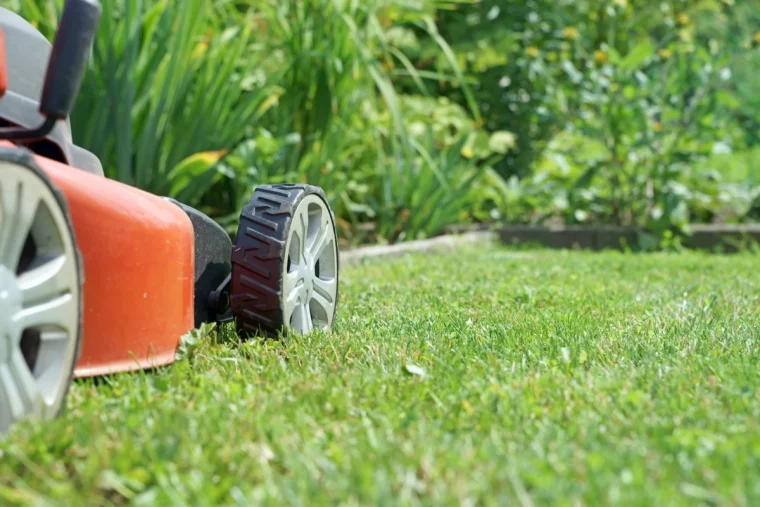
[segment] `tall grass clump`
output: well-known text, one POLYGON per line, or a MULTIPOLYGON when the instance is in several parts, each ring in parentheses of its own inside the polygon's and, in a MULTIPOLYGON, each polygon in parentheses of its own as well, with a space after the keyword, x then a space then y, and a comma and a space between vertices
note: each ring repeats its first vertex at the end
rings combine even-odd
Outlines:
MULTIPOLYGON (((224 28, 216 24, 212 4, 205 0, 120 0, 103 2, 103 14, 90 65, 72 119, 75 142, 93 151, 101 159, 107 176, 161 195, 175 197, 191 204, 197 204, 210 186, 221 177, 214 165, 228 150, 243 141, 262 114, 276 99, 276 91, 266 81, 257 87, 246 87, 239 66, 252 39, 252 28, 244 23, 224 28)), ((59 0, 42 3, 31 0, 20 0, 20 12, 52 39, 63 2, 59 0)))
MULTIPOLYGON (((460 160, 458 154, 448 153, 456 146, 415 142, 409 131, 411 118, 404 106, 406 97, 397 91, 398 68, 412 81, 411 93, 426 95, 425 79, 453 79, 442 72, 420 73, 405 54, 407 49, 393 34, 401 29, 414 30, 443 50, 451 51, 437 34, 429 4, 403 5, 388 0, 352 1, 325 0, 269 1, 253 3, 227 2, 219 9, 228 20, 250 15, 256 29, 258 45, 267 48, 260 61, 262 73, 277 77, 277 84, 282 91, 276 106, 267 110, 254 136, 221 164, 229 179, 220 182, 208 200, 232 212, 219 220, 232 229, 250 186, 271 181, 298 181, 323 186, 337 214, 341 235, 357 241, 368 224, 384 240, 431 235, 448 225, 440 216, 451 216, 461 212, 462 189, 473 171, 470 163, 439 170, 434 159, 460 160), (426 201, 431 192, 442 197, 426 201)), ((462 75, 452 54, 447 73, 462 75)))

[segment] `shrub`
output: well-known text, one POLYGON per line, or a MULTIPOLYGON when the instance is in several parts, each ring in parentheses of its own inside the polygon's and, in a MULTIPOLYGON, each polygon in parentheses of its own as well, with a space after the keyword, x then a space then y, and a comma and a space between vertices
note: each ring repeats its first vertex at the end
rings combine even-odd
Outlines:
MULTIPOLYGON (((704 171, 704 163, 714 154, 752 148, 758 132, 755 122, 760 116, 755 100, 745 99, 748 109, 740 100, 753 85, 735 77, 744 74, 758 55, 745 46, 752 36, 744 17, 758 14, 757 7, 733 6, 730 2, 622 1, 560 3, 553 9, 532 10, 526 17, 528 24, 512 36, 528 47, 522 53, 516 49, 490 68, 503 72, 512 88, 509 65, 525 65, 531 82, 515 94, 491 92, 485 95, 491 110, 497 101, 504 101, 502 107, 520 113, 520 94, 531 99, 522 101, 531 110, 508 121, 525 124, 518 132, 518 159, 506 157, 496 169, 508 182, 490 176, 490 187, 481 188, 481 218, 491 213, 514 222, 557 220, 567 223, 605 223, 642 226, 661 231, 681 228, 690 222, 750 217, 756 192, 752 184, 739 187, 725 184, 719 173, 704 171), (544 131, 541 116, 548 112, 557 124, 544 131), (730 206, 727 191, 743 206, 730 206)), ((501 2, 502 9, 483 11, 490 3, 477 8, 494 18, 514 11, 501 2)), ((526 2, 525 8, 536 9, 541 2, 526 2)))

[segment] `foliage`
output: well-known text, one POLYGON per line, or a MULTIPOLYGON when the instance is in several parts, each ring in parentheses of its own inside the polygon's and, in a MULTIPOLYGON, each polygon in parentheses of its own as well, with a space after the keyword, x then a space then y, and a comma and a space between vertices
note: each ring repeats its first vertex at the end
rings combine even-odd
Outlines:
MULTIPOLYGON (((210 32, 212 11, 207 0, 169 1, 124 0, 119 2, 104 2, 100 27, 90 66, 72 118, 72 128, 77 142, 95 153, 102 161, 106 175, 158 194, 177 198, 191 205, 197 205, 209 186, 222 176, 213 167, 224 153, 246 138, 249 126, 256 122, 277 97, 277 91, 265 83, 257 87, 247 87, 237 65, 252 38, 252 31, 245 22, 222 30, 210 32)), ((22 0, 22 15, 37 22, 51 39, 61 1, 41 3, 30 0, 22 0)))
MULTIPOLYGON (((433 236, 452 223, 475 221, 595 223, 634 224, 660 232, 680 230, 689 222, 742 221, 758 219, 760 186, 754 172, 760 132, 760 86, 754 77, 760 70, 760 5, 732 0, 462 0, 458 1, 248 0, 119 0, 105 2, 100 34, 72 122, 76 141, 102 158, 108 176, 198 206, 234 234, 239 211, 257 184, 286 181, 308 182, 323 187, 336 213, 340 235, 345 242, 390 242, 433 236)), ((11 5, 52 38, 61 0, 13 0, 11 5)))
MULTIPOLYGON (((206 201, 215 206, 223 205, 232 212, 219 220, 231 230, 250 187, 263 182, 295 180, 323 186, 337 214, 341 235, 355 242, 369 238, 391 241, 434 235, 459 216, 465 205, 464 190, 478 169, 457 154, 456 138, 467 135, 467 143, 477 136, 468 112, 454 104, 436 107, 432 129, 437 142, 424 144, 414 141, 420 114, 431 114, 413 106, 423 100, 426 86, 401 49, 407 42, 393 35, 397 23, 417 23, 438 49, 446 49, 446 42, 439 39, 424 5, 399 7, 395 2, 383 1, 342 3, 329 0, 315 0, 307 3, 273 2, 258 4, 257 19, 266 20, 265 46, 276 48, 276 61, 289 62, 277 84, 285 92, 261 122, 257 134, 223 162, 220 169, 239 184, 221 181, 216 192, 212 191, 206 201), (393 61, 406 65, 422 97, 399 95, 391 82, 393 61), (437 199, 427 200, 428 194, 440 182, 437 199), (446 160, 450 166, 437 168, 437 160, 446 160), (442 137, 444 129, 451 133, 442 137)), ((251 7, 237 3, 231 8, 234 15, 251 7)))
MULTIPOLYGON (((710 157, 752 148, 759 130, 751 125, 760 113, 748 99, 746 109, 738 97, 749 96, 750 85, 736 79, 735 74, 744 74, 757 55, 744 47, 752 33, 736 25, 749 14, 760 15, 758 8, 733 6, 730 2, 627 2, 597 3, 589 1, 558 5, 554 10, 534 11, 528 15, 541 30, 526 29, 528 38, 544 32, 539 42, 533 38, 525 56, 516 55, 518 61, 531 60, 530 68, 536 72, 530 92, 541 96, 535 111, 555 111, 559 130, 544 138, 523 130, 517 153, 526 145, 533 151, 530 167, 510 167, 517 159, 503 159, 509 170, 495 166, 506 182, 491 173, 488 186, 481 190, 483 208, 477 214, 499 216, 511 221, 559 220, 566 223, 606 223, 643 226, 660 232, 696 221, 720 221, 753 217, 758 186, 755 180, 745 180, 738 186, 725 182, 721 172, 704 168, 710 157), (542 89, 540 79, 548 79, 553 86, 542 89), (560 30, 558 20, 568 23, 560 30)), ((540 120, 531 114, 513 119, 542 129, 540 120)), ((505 94, 502 99, 511 103, 518 99, 505 94)))
MULTIPOLYGON (((474 205, 470 188, 480 177, 492 154, 499 150, 504 151, 510 148, 498 143, 498 133, 489 137, 477 128, 464 109, 445 99, 403 96, 401 101, 411 153, 402 153, 390 138, 380 136, 377 143, 390 143, 387 149, 380 152, 375 171, 368 172, 366 178, 356 182, 350 195, 355 224, 365 223, 363 240, 386 241, 394 242, 400 240, 428 237, 435 231, 441 231, 447 226, 465 219, 464 213, 474 205)), ((391 118, 380 116, 368 119, 380 125, 378 132, 386 131, 391 118)))
MULTIPOLYGON (((172 196, 206 211, 233 233, 240 210, 257 184, 288 180, 323 186, 336 212, 342 237, 357 238, 365 222, 381 218, 380 234, 387 240, 431 236, 459 217, 465 205, 463 195, 477 169, 456 151, 461 148, 452 138, 468 122, 467 144, 475 139, 468 112, 458 112, 460 124, 445 142, 414 142, 406 130, 414 120, 401 108, 412 101, 400 97, 391 81, 391 71, 401 65, 419 86, 414 91, 426 95, 423 79, 402 50, 407 42, 397 37, 399 28, 407 23, 416 26, 435 48, 452 55, 446 73, 461 76, 450 49, 437 33, 429 3, 398 4, 389 0, 350 2, 331 0, 234 2, 230 1, 177 3, 164 0, 121 0, 105 4, 101 31, 73 121, 75 139, 101 157, 108 175, 158 194, 172 196), (398 233, 392 233, 401 214, 415 215, 398 233), (426 201, 426 193, 439 183, 444 186, 435 200, 426 201), (439 160, 450 165, 438 168, 439 160)), ((19 10, 51 37, 60 1, 42 5, 32 0, 19 0, 19 10)), ((431 125, 437 138, 452 116, 431 125)))

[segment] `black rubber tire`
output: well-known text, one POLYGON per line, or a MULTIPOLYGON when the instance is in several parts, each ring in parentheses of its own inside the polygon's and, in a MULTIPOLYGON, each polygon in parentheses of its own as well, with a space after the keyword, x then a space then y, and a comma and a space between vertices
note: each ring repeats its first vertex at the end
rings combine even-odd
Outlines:
MULTIPOLYGON (((335 232, 335 218, 322 189, 316 186, 296 184, 280 184, 276 185, 263 185, 256 188, 252 197, 241 212, 240 222, 232 252, 231 293, 230 302, 237 329, 241 335, 258 334, 270 337, 276 337, 287 332, 287 326, 283 300, 283 276, 287 269, 286 246, 295 212, 302 200, 311 195, 321 198, 329 212, 335 232)), ((336 248, 336 281, 339 285, 340 262, 338 249, 336 248)), ((338 295, 336 294, 336 312, 338 304, 338 295)), ((334 243, 337 248, 337 236, 334 243)))
POLYGON ((76 260, 79 289, 79 332, 77 336, 73 362, 69 376, 69 380, 64 393, 61 405, 55 416, 59 416, 65 409, 69 391, 73 382, 76 365, 80 361, 82 350, 82 343, 84 300, 84 286, 85 276, 82 256, 79 250, 76 236, 68 207, 67 201, 62 191, 54 184, 43 170, 37 165, 32 152, 24 148, 11 148, 1 147, 0 152, 0 160, 15 163, 26 167, 38 177, 53 193, 64 217, 71 237, 73 249, 76 260))

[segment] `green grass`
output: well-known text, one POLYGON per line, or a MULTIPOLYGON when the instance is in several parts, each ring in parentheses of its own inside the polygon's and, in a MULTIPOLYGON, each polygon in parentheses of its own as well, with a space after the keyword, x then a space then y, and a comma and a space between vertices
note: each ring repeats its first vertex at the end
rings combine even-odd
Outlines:
POLYGON ((417 256, 344 268, 339 322, 333 336, 319 334, 289 343, 241 343, 226 332, 199 346, 190 358, 157 373, 117 376, 99 384, 77 382, 66 415, 49 425, 25 424, 0 446, 0 503, 88 505, 129 502, 158 505, 259 504, 375 504, 510 505, 515 504, 756 505, 760 504, 760 323, 758 259, 750 254, 728 257, 688 254, 629 255, 544 251, 514 252, 495 248, 465 249, 457 254, 417 256))

